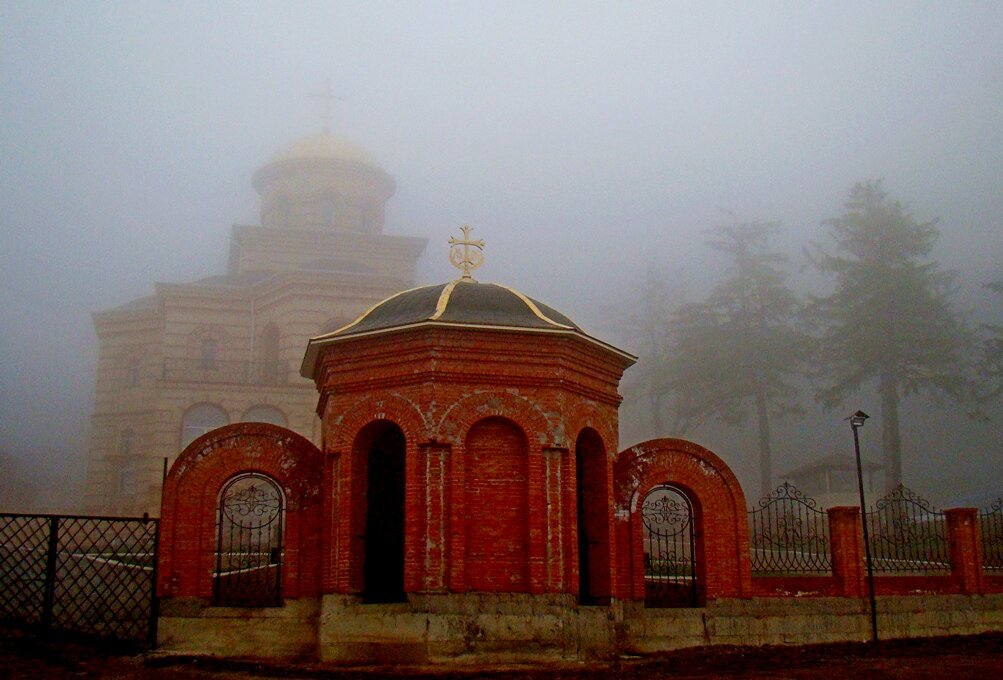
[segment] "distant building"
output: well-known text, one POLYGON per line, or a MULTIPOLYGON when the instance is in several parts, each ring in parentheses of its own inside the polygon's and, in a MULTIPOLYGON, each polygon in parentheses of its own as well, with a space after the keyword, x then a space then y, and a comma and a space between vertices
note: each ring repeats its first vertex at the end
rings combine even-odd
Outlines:
POLYGON ((320 437, 314 382, 299 376, 299 365, 309 338, 346 325, 379 300, 413 285, 416 261, 425 247, 424 239, 383 234, 385 202, 395 193, 395 181, 359 147, 326 133, 301 139, 256 172, 252 182, 260 197, 260 226, 235 225, 232 230, 228 272, 189 283, 157 283, 153 294, 92 316, 99 343, 94 413, 92 417, 85 499, 88 512, 123 514, 159 513, 164 459, 169 463, 196 437, 222 425, 239 422, 262 422, 285 426, 319 445, 320 437))
MULTIPOLYGON (((859 506, 859 494, 857 481, 855 457, 851 454, 832 454, 780 475, 781 480, 787 480, 805 495, 815 500, 820 508, 843 506, 859 506)), ((863 459, 862 466, 864 487, 868 505, 884 494, 883 467, 879 464, 863 459)))

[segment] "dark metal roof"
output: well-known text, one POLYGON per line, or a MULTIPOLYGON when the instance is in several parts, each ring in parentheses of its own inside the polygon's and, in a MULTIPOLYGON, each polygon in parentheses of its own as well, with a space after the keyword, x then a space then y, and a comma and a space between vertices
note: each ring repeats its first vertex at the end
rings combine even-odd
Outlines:
POLYGON ((372 308, 356 321, 331 333, 327 337, 344 337, 427 322, 436 322, 453 325, 469 325, 532 329, 581 330, 574 322, 559 312, 510 288, 496 284, 459 281, 408 290, 387 299, 372 308))

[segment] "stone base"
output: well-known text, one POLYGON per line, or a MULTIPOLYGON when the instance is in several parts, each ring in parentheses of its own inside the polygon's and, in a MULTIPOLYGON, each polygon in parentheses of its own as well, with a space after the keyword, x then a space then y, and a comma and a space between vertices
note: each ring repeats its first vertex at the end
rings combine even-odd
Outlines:
MULTIPOLYGON (((162 602, 158 640, 161 650, 171 653, 272 657, 307 657, 329 662, 393 664, 476 661, 480 663, 610 658, 625 653, 652 653, 686 647, 721 644, 743 645, 796 644, 867 640, 870 636, 870 619, 866 601, 842 598, 761 598, 715 601, 700 609, 646 609, 640 604, 617 602, 607 606, 579 607, 570 595, 419 594, 400 604, 362 604, 356 596, 327 595, 318 600, 290 600, 281 608, 254 609, 210 607, 192 599, 170 599, 162 602)), ((879 637, 893 638, 972 634, 1003 630, 1003 596, 922 595, 878 598, 879 637)))

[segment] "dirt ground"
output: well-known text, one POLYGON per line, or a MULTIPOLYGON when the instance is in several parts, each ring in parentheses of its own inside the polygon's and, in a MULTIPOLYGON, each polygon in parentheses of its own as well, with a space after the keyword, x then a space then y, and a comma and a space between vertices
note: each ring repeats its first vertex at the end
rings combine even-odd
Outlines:
POLYGON ((339 680, 371 680, 375 678, 466 678, 584 679, 601 678, 665 678, 703 680, 718 678, 844 680, 860 678, 900 679, 992 680, 1003 677, 1003 634, 911 640, 883 641, 876 644, 850 643, 796 647, 719 647, 690 649, 650 657, 622 659, 614 663, 512 665, 490 668, 463 665, 445 665, 414 667, 340 667, 332 664, 263 662, 255 660, 227 660, 203 657, 176 657, 120 647, 97 646, 74 641, 45 639, 14 629, 0 628, 0 679, 60 680, 65 679, 123 679, 186 680, 199 677, 220 680, 267 678, 333 678, 339 680))

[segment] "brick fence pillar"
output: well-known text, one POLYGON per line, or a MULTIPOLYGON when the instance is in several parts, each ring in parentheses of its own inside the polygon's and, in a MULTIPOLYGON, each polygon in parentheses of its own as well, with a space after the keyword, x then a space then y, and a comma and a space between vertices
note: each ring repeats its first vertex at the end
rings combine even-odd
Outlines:
POLYGON ((866 569, 860 514, 859 507, 833 507, 828 510, 833 576, 836 581, 839 592, 843 597, 861 597, 866 591, 865 573, 866 569))
POLYGON ((982 585, 981 581, 983 556, 976 508, 956 508, 945 511, 952 569, 952 575, 958 579, 962 592, 966 594, 977 594, 982 592, 982 585))

